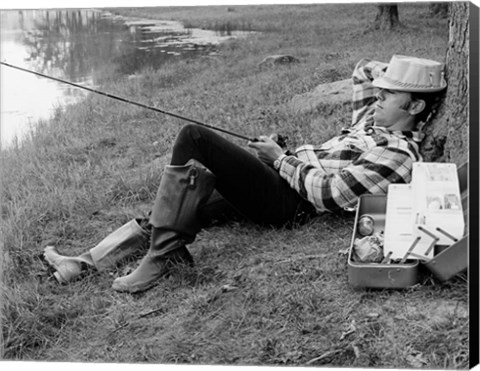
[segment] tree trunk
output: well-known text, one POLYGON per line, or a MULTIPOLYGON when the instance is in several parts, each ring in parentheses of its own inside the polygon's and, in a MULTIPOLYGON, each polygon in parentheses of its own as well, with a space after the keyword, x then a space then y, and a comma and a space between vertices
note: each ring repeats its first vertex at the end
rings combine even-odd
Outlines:
POLYGON ((451 2, 449 12, 449 43, 446 55, 446 78, 448 86, 444 101, 440 107, 436 118, 424 128, 426 136, 421 149, 425 161, 453 162, 459 164, 468 160, 469 118, 469 2, 451 2))
POLYGON ((375 19, 373 24, 373 28, 377 30, 390 30, 400 25, 398 13, 398 5, 378 5, 378 12, 375 19))

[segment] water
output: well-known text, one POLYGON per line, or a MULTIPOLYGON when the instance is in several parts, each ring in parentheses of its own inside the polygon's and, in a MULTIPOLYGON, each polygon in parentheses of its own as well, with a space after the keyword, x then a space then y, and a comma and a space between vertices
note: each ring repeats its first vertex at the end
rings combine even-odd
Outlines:
MULTIPOLYGON (((166 62, 183 58, 193 58, 198 55, 215 54, 219 43, 234 37, 243 36, 247 33, 220 34, 213 31, 194 29, 185 29, 180 23, 171 21, 156 21, 141 19, 128 19, 100 10, 1 10, 1 44, 0 59, 4 62, 51 76, 94 88, 98 87, 104 79, 119 75, 131 75, 144 67, 149 66, 156 69, 166 62)), ((1 144, 3 148, 8 147, 17 140, 21 141, 38 120, 49 118, 56 107, 75 102, 85 96, 86 91, 2 65, 0 72, 1 144)))

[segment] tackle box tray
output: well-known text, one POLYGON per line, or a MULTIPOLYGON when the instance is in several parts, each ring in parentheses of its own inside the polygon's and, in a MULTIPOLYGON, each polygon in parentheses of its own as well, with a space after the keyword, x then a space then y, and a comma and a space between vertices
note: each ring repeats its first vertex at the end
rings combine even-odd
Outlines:
POLYGON ((360 216, 367 214, 373 218, 374 222, 374 234, 384 230, 385 226, 385 218, 387 198, 386 195, 362 195, 359 200, 355 220, 354 228, 348 256, 348 279, 350 284, 355 287, 366 288, 405 288, 415 285, 418 281, 418 274, 419 264, 417 260, 406 260, 404 264, 373 263, 357 262, 353 261, 354 252, 353 247, 355 239, 363 237, 357 232, 358 221, 360 216))
POLYGON ((420 263, 428 269, 441 281, 446 281, 467 269, 468 263, 468 235, 466 235, 456 243, 440 252, 429 261, 420 263))
MULTIPOLYGON (((359 218, 366 214, 372 217, 374 221, 374 234, 384 230, 387 201, 387 195, 362 195, 359 199, 351 242, 348 255, 348 281, 352 286, 360 288, 408 288, 418 283, 418 272, 422 265, 432 272, 435 277, 443 282, 466 270, 468 266, 468 234, 452 245, 446 248, 436 247, 433 259, 427 262, 420 262, 416 260, 406 260, 403 264, 397 263, 379 263, 355 262, 353 258, 355 253, 353 247, 355 239, 362 238, 357 229, 359 218)), ((458 174, 465 220, 468 212, 468 162, 458 168, 458 174)))
MULTIPOLYGON (((442 281, 446 281, 452 278, 458 274, 466 270, 468 266, 468 232, 466 235, 452 245, 447 248, 440 248, 432 260, 420 263, 423 265, 433 273, 435 277, 442 281)), ((465 223, 468 227, 468 162, 458 168, 458 175, 464 215, 465 223)))

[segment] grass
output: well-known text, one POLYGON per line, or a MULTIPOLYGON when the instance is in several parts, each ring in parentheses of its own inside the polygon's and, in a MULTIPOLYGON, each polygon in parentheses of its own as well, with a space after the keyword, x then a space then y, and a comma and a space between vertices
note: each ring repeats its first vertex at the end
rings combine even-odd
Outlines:
MULTIPOLYGON (((82 279, 64 287, 54 282, 39 257, 47 244, 54 244, 66 255, 80 254, 131 218, 147 214, 181 121, 92 95, 80 104, 58 110, 52 120, 41 124, 26 142, 2 152, 2 225, 3 245, 2 314, 3 358, 13 360, 138 362, 199 364, 272 365, 404 368, 466 368, 468 364, 468 293, 465 275, 442 284, 423 271, 420 284, 405 290, 357 290, 348 285, 345 249, 349 246, 353 223, 353 216, 324 215, 294 230, 263 229, 248 223, 233 223, 204 230, 190 248, 197 267, 179 272, 154 289, 138 295, 119 294, 109 288, 114 277, 122 275, 134 262, 105 273, 90 272, 82 279)), ((318 84, 348 78, 356 62, 365 56, 386 61, 395 53, 444 59, 448 37, 447 20, 428 17, 427 4, 400 4, 399 9, 404 28, 391 32, 367 31, 375 11, 375 5, 328 5, 138 9, 117 10, 131 16, 178 19, 193 27, 215 27, 228 21, 231 27, 260 31, 247 39, 224 43, 217 58, 202 58, 165 65, 162 69, 138 71, 138 79, 118 78, 107 83, 103 90, 253 136, 276 131, 289 135, 292 147, 305 142, 319 142, 333 136, 350 118, 349 106, 322 107, 309 113, 295 114, 286 105, 294 95, 312 91, 318 84), (302 60, 297 65, 260 70, 257 65, 267 54, 291 54, 302 60)))

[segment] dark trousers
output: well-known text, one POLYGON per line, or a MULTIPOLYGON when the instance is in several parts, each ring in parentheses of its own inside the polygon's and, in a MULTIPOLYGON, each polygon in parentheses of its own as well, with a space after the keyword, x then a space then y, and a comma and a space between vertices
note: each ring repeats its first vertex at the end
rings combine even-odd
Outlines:
POLYGON ((223 200, 243 216, 258 224, 272 226, 287 226, 304 221, 314 214, 314 207, 302 198, 274 169, 264 163, 251 153, 227 140, 209 129, 196 125, 188 125, 183 127, 177 138, 173 148, 172 165, 184 165, 189 159, 195 159, 207 167, 216 177, 216 184, 215 188, 222 198, 212 196, 209 213, 222 213, 226 210, 220 207, 223 200))

